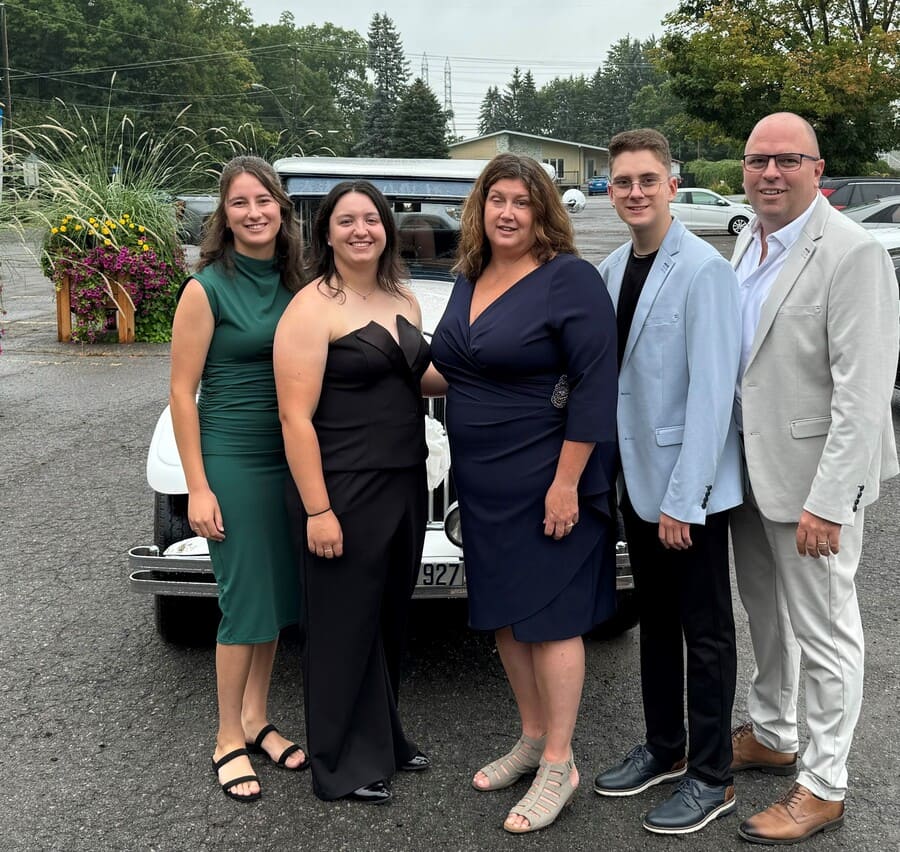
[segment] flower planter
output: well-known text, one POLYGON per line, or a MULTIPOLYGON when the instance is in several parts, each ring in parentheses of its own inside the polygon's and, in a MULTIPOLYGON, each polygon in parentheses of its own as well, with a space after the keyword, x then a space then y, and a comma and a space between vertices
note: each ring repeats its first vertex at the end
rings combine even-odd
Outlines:
MULTIPOLYGON (((118 343, 133 343, 135 339, 135 308, 132 298, 122 285, 123 279, 117 278, 110 282, 112 296, 109 300, 110 308, 115 310, 118 343)), ((61 278, 56 291, 56 297, 58 340, 62 342, 69 342, 72 336, 71 286, 69 276, 64 274, 61 278)))

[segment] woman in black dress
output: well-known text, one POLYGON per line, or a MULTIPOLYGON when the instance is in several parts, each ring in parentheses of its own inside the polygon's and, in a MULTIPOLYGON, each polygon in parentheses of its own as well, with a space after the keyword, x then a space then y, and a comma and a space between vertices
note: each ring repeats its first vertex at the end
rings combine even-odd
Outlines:
POLYGON ((274 363, 286 453, 297 489, 288 498, 301 539, 307 637, 303 668, 307 731, 315 794, 323 799, 349 798, 378 804, 391 798, 389 780, 395 771, 428 769, 428 760, 404 734, 397 709, 400 661, 406 632, 408 608, 420 562, 427 519, 424 420, 419 380, 429 361, 417 300, 403 284, 396 228, 386 200, 371 183, 346 181, 335 187, 324 200, 316 217, 310 248, 313 279, 290 303, 276 332, 274 363))
MULTIPOLYGON (((556 189, 543 167, 530 157, 506 153, 493 158, 481 175, 463 208, 457 282, 431 345, 434 364, 447 381, 447 428, 459 498, 472 628, 495 631, 497 646, 521 715, 522 735, 510 752, 477 772, 471 784, 479 791, 502 789, 537 769, 531 791, 510 811, 503 828, 517 834, 552 824, 579 782, 570 747, 584 680, 584 651, 581 635, 611 614, 614 607, 614 530, 611 522, 610 491, 614 482, 616 423, 616 329, 613 307, 598 271, 575 255, 571 225, 556 189)), ((429 373, 428 392, 437 390, 429 373)))

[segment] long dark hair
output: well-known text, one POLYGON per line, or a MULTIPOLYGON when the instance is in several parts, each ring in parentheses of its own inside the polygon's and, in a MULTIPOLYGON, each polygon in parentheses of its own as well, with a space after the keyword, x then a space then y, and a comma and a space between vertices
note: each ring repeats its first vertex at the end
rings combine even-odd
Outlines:
POLYGON ((535 234, 534 257, 541 264, 559 253, 577 254, 571 221, 561 201, 557 188, 542 165, 531 157, 513 153, 502 153, 494 157, 480 174, 464 205, 461 216, 460 239, 455 270, 474 283, 484 270, 491 258, 491 248, 484 229, 484 214, 486 199, 491 187, 501 179, 520 179, 527 188, 533 210, 535 234))
POLYGON ((283 285, 292 292, 298 292, 304 285, 302 270, 303 244, 300 224, 291 201, 285 192, 274 169, 266 161, 254 156, 238 156, 229 161, 224 167, 219 180, 219 199, 216 209, 207 221, 200 249, 199 270, 218 262, 229 269, 233 268, 234 235, 227 224, 225 205, 229 189, 234 179, 245 172, 256 178, 279 205, 281 212, 281 224, 276 238, 275 253, 276 265, 280 273, 283 285))
POLYGON ((386 237, 385 247, 379 258, 376 276, 378 287, 393 295, 403 295, 402 282, 408 275, 399 253, 399 240, 395 220, 386 198, 372 183, 362 180, 352 180, 337 183, 323 200, 317 212, 311 234, 307 267, 307 281, 320 277, 323 284, 336 294, 344 296, 341 277, 335 263, 334 252, 329 243, 330 219, 340 199, 350 192, 362 193, 372 201, 383 225, 386 237))

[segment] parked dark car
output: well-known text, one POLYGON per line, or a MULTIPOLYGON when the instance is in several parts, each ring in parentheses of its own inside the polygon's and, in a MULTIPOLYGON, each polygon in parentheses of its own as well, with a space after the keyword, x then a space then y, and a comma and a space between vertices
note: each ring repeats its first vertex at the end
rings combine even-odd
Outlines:
POLYGON ((842 209, 872 201, 885 197, 900 194, 900 178, 874 177, 862 177, 822 178, 819 183, 820 191, 836 209, 842 209))
POLYGON ((177 195, 176 200, 176 205, 179 234, 183 243, 197 245, 201 242, 204 225, 211 214, 215 211, 218 201, 218 195, 177 195))

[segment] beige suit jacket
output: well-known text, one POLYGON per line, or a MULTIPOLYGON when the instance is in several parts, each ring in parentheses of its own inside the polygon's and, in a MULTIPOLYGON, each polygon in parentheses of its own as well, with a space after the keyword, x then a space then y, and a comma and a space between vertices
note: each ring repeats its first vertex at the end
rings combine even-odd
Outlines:
MULTIPOLYGON (((865 231, 833 208, 821 196, 764 303, 741 387, 745 451, 752 490, 762 514, 774 522, 798 522, 803 508, 832 522, 853 525, 856 509, 874 501, 879 495, 880 482, 899 473, 891 406, 900 331, 900 306, 897 283, 886 250, 865 231)), ((732 261, 736 267, 751 241, 751 227, 746 227, 738 237, 732 261)))

